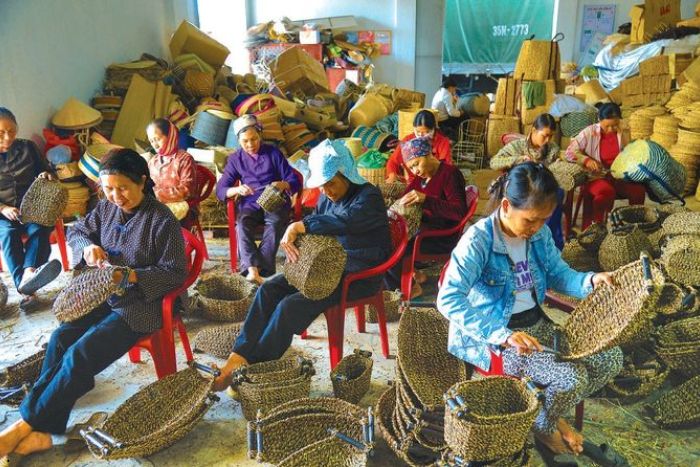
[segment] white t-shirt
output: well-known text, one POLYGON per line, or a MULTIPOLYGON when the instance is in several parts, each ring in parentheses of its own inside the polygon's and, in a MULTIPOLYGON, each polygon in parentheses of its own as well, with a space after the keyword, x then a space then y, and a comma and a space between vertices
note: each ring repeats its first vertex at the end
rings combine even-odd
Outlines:
POLYGON ((447 120, 450 116, 455 117, 460 117, 461 113, 459 109, 457 109, 455 97, 445 88, 440 88, 434 96, 431 104, 431 108, 438 110, 438 121, 442 121, 447 120))
POLYGON ((504 233, 503 238, 508 253, 515 266, 515 285, 516 295, 512 313, 517 314, 535 307, 536 303, 533 298, 531 290, 533 289, 534 285, 527 258, 527 241, 524 239, 510 237, 504 233))

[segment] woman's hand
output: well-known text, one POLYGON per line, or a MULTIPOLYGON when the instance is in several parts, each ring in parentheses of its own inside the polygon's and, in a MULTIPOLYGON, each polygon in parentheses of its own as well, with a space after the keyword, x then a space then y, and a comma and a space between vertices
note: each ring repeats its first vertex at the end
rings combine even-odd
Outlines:
POLYGON ((38 177, 36 178, 43 179, 52 180, 56 180, 56 178, 52 173, 45 171, 36 176, 38 177))
POLYGON ((4 206, 0 211, 0 215, 1 214, 9 220, 12 221, 17 221, 17 223, 20 219, 19 209, 15 207, 8 206, 4 206))
POLYGON ((246 184, 228 188, 226 194, 228 199, 237 196, 248 196, 253 194, 255 192, 246 184))
POLYGON ((601 163, 590 157, 587 157, 584 161, 583 166, 588 170, 593 173, 598 173, 602 172, 603 167, 602 167, 601 163))
POLYGON ((295 263, 299 257, 299 251, 294 242, 299 234, 305 233, 305 226, 300 220, 289 225, 286 230, 280 243, 280 246, 284 251, 290 263, 295 263))
POLYGON ((281 192, 287 191, 289 192, 291 191, 291 187, 288 182, 284 181, 276 181, 271 183, 271 185, 281 192))
POLYGON ((511 334, 504 344, 507 347, 514 347, 519 355, 527 355, 535 351, 541 351, 543 350, 542 346, 536 338, 522 331, 516 331, 511 334))
POLYGON ((611 274, 607 272, 596 273, 596 274, 592 276, 592 284, 595 290, 603 283, 607 284, 612 287, 616 285, 611 274))
POLYGON ((408 206, 416 204, 422 204, 425 200, 425 194, 417 191, 413 190, 404 195, 400 200, 400 204, 408 206))
MULTIPOLYGON (((123 281, 124 275, 123 271, 122 271, 118 269, 113 272, 113 282, 118 285, 123 281)), ((130 283, 136 283, 137 281, 137 277, 135 271, 131 270, 129 274, 128 281, 130 283)))
POLYGON ((95 267, 103 267, 104 263, 108 261, 108 256, 104 250, 99 246, 95 245, 91 245, 84 248, 83 253, 83 258, 88 266, 95 267))

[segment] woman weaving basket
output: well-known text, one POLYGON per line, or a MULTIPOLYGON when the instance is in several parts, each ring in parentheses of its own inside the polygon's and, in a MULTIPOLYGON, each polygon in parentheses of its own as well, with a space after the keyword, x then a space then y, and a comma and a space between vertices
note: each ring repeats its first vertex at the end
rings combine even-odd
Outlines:
POLYGON ((35 143, 29 140, 16 138, 18 128, 16 119, 12 112, 5 108, 0 107, 0 245, 8 268, 18 292, 23 296, 19 306, 26 310, 37 303, 34 293, 57 277, 62 269, 59 260, 53 260, 47 263, 51 251, 49 239, 53 227, 48 227, 33 223, 22 224, 19 209, 23 197, 36 177, 53 179, 48 162, 40 153, 35 143), (22 240, 23 235, 27 236, 26 244, 22 240))
MULTIPOLYGON (((314 212, 302 220, 289 225, 282 239, 281 246, 290 262, 297 262, 300 253, 294 243, 298 235, 307 233, 334 236, 346 251, 347 259, 344 272, 355 272, 379 265, 389 257, 392 250, 387 213, 381 193, 377 187, 366 182, 357 172, 354 159, 342 143, 326 140, 311 150, 309 159, 310 177, 307 182, 309 187, 319 187, 322 193, 314 212)), ((340 302, 341 284, 326 299, 312 300, 304 296, 288 282, 284 275, 280 274, 268 280, 258 289, 243 326, 220 376, 214 386, 220 391, 230 384, 232 371, 245 364, 273 360, 281 357, 291 344, 294 334, 300 334, 327 308, 340 302)), ((384 277, 376 276, 351 283, 347 299, 352 300, 376 294, 384 277)))
MULTIPOLYGON (((549 114, 545 113, 537 116, 528 135, 510 134, 503 137, 509 140, 490 161, 490 167, 494 170, 508 170, 516 164, 525 161, 539 162, 548 165, 559 159, 560 147, 551 141, 557 128, 556 120, 549 114)), ((564 245, 562 222, 562 207, 564 199, 564 191, 560 189, 558 193, 558 199, 557 206, 551 217, 547 222, 557 247, 561 250, 564 245)))
MULTIPOLYGON (((76 222, 68 237, 76 269, 86 266, 100 267, 107 264, 128 267, 130 272, 126 278, 122 272, 115 272, 113 280, 124 288, 124 295, 111 295, 108 300, 77 320, 60 325, 51 335, 40 377, 20 405, 21 418, 0 434, 0 457, 13 453, 26 454, 51 448, 51 433, 59 434, 65 431, 71 410, 78 398, 94 388, 94 377, 123 355, 142 337, 161 327, 161 305, 163 296, 186 280, 187 267, 181 227, 169 209, 157 201, 153 195, 146 161, 132 149, 118 149, 110 152, 100 166, 100 180, 105 196, 86 217, 76 222)), ((79 304, 81 296, 74 299, 79 304)))
POLYGON ((291 205, 288 198, 282 207, 272 212, 265 212, 256 201, 267 185, 271 185, 281 192, 292 194, 300 191, 301 187, 298 179, 284 156, 274 145, 262 144, 262 128, 255 117, 251 115, 243 115, 233 122, 234 131, 242 147, 229 156, 224 172, 216 187, 217 197, 222 201, 232 198, 238 198, 236 213, 236 230, 238 237, 239 256, 241 260, 241 270, 247 272, 247 279, 258 284, 263 283, 263 277, 274 275, 276 270, 275 257, 284 229, 288 224, 291 205), (264 224, 263 238, 258 247, 255 242, 255 229, 264 224), (233 186, 237 182, 241 183, 237 186, 233 186))
POLYGON ((621 370, 623 352, 617 347, 574 362, 558 361, 552 353, 543 353, 542 343, 552 345, 554 327, 540 308, 547 288, 581 298, 603 282, 611 284, 613 278, 607 273, 582 273, 574 271, 562 260, 549 231, 544 225, 556 206, 558 184, 552 173, 540 163, 525 162, 515 166, 506 174, 500 176, 490 187, 493 202, 499 204, 494 213, 470 227, 454 250, 437 301, 438 309, 450 322, 448 350, 456 356, 485 371, 490 369, 493 353, 502 352, 504 374, 530 378, 539 386, 544 386, 545 401, 534 425, 535 434, 538 440, 557 453, 582 451, 583 438, 562 417, 581 400, 601 388, 621 370))
MULTIPOLYGON (((147 136, 152 146, 158 153, 150 159, 148 163, 151 178, 155 184, 153 189, 157 199, 170 207, 187 200, 196 195, 196 164, 192 156, 184 150, 178 149, 179 132, 176 126, 168 120, 163 118, 157 118, 147 126, 147 136)), ((181 225, 185 228, 190 228, 197 214, 191 208, 184 212, 180 209, 175 208, 174 212, 182 212, 181 225)))
POLYGON ((604 223, 606 214, 612 210, 616 197, 628 198, 630 205, 639 205, 644 204, 646 189, 644 184, 637 183, 614 179, 608 171, 616 158, 629 141, 628 135, 622 131, 620 122, 622 117, 619 105, 612 103, 606 103, 599 106, 598 117, 599 122, 583 129, 576 138, 572 140, 566 152, 566 158, 571 162, 577 163, 585 168, 594 179, 590 181, 582 188, 583 204, 583 213, 582 228, 586 229, 592 222, 604 223))
MULTIPOLYGON (((422 110, 416 113, 413 121, 414 133, 407 136, 401 141, 405 143, 416 138, 426 138, 430 140, 432 154, 438 160, 452 165, 451 148, 449 139, 437 130, 437 123, 433 112, 426 110, 422 110)), ((405 165, 402 154, 401 145, 398 145, 387 162, 386 169, 386 182, 391 183, 405 180, 410 183, 415 178, 412 171, 405 165)))
MULTIPOLYGON (((404 163, 414 176, 405 193, 399 202, 404 205, 421 204, 423 212, 421 228, 438 230, 453 227, 463 219, 467 212, 467 208, 464 177, 458 168, 437 159, 432 153, 431 142, 428 138, 415 138, 400 145, 404 163)), ((421 244, 421 252, 433 254, 449 253, 459 241, 460 233, 450 237, 426 237, 421 244)), ((400 288, 402 261, 399 261, 389 272, 386 277, 387 290, 400 288)), ((424 273, 416 271, 415 276, 416 280, 412 287, 411 298, 416 298, 422 294, 421 284, 428 279, 424 273)), ((406 249, 405 255, 411 256, 413 252, 413 238, 406 249)))

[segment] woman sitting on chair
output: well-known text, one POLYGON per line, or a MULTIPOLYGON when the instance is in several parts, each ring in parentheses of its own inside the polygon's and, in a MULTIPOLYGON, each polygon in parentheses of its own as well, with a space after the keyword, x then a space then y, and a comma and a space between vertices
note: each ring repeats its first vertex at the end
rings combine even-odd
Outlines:
POLYGON ((556 206, 558 185, 552 173, 540 163, 525 162, 515 166, 492 183, 489 191, 498 209, 469 228, 453 251, 437 301, 438 310, 450 321, 448 350, 456 356, 485 371, 489 371, 493 353, 502 352, 504 373, 516 377, 528 377, 539 386, 544 386, 545 401, 535 421, 534 430, 537 439, 556 453, 580 453, 583 449, 583 438, 562 417, 580 401, 600 389, 619 372, 622 366, 622 352, 618 347, 575 361, 558 361, 553 354, 541 352, 542 344, 552 346, 554 326, 540 308, 548 288, 580 299, 604 282, 612 286, 612 279, 609 273, 580 273, 570 268, 562 259, 549 230, 543 226, 556 206))
MULTIPOLYGON (((464 178, 460 170, 455 167, 437 159, 432 153, 430 140, 426 138, 416 138, 401 144, 404 163, 414 176, 404 195, 398 202, 404 205, 422 204, 423 214, 421 222, 421 229, 441 230, 456 226, 464 218, 467 212, 464 178)), ((449 237, 426 238, 421 244, 421 252, 432 254, 450 253, 459 240, 461 232, 449 237)), ((394 290, 401 286, 402 261, 399 261, 388 273, 386 278, 387 290, 394 290)), ((416 271, 410 298, 416 298, 422 294, 421 283, 425 283, 426 277, 424 273, 416 271)), ((412 256, 414 239, 410 239, 405 255, 412 256)))
MULTIPOLYGON (((368 183, 358 174, 353 157, 342 143, 326 140, 311 150, 309 159, 310 177, 306 185, 313 188, 318 187, 322 193, 314 212, 303 219, 288 226, 281 243, 289 262, 296 262, 299 258, 299 252, 294 243, 298 235, 304 233, 335 236, 347 252, 346 273, 361 271, 374 267, 387 260, 392 250, 387 213, 381 193, 377 187, 368 183)), ((294 334, 301 334, 325 310, 340 301, 342 282, 331 295, 321 300, 312 300, 305 297, 293 286, 288 283, 284 275, 278 274, 265 282, 258 290, 251 306, 240 334, 233 345, 232 351, 215 384, 215 390, 224 390, 231 382, 232 373, 241 366, 246 364, 279 359, 290 346, 294 334)), ((373 295, 380 289, 383 277, 377 276, 353 282, 347 294, 350 301, 373 295)))
POLYGON ((171 208, 180 220, 182 227, 189 229, 197 215, 192 209, 179 207, 182 203, 197 195, 195 192, 197 183, 196 176, 196 164, 192 156, 184 150, 178 149, 179 131, 173 123, 164 118, 158 118, 151 122, 147 128, 147 134, 149 141, 157 153, 149 160, 148 165, 151 178, 155 184, 153 190, 157 199, 171 208))
POLYGON ((621 129, 621 111, 618 105, 613 103, 606 103, 599 106, 598 117, 599 122, 583 129, 570 144, 566 152, 566 158, 571 162, 577 163, 585 168, 589 173, 592 179, 582 188, 583 204, 583 212, 582 229, 586 228, 593 222, 604 223, 606 214, 612 210, 616 197, 628 198, 630 205, 639 205, 644 204, 646 189, 644 184, 613 179, 609 172, 610 167, 618 155, 629 141, 628 134, 621 129))
MULTIPOLYGON (((449 139, 437 130, 437 126, 435 115, 429 110, 421 110, 415 114, 413 123, 414 133, 406 136, 402 142, 407 142, 416 138, 427 138, 431 141, 432 154, 438 160, 452 165, 451 148, 449 139)), ((392 183, 398 181, 406 181, 409 183, 415 178, 411 170, 408 169, 404 163, 401 149, 401 145, 398 145, 387 162, 386 169, 386 179, 387 183, 392 183)))
POLYGON ((51 334, 40 376, 20 406, 21 418, 0 434, 0 457, 15 452, 22 455, 49 449, 52 443, 50 434, 64 433, 72 409, 76 401, 94 387, 96 376, 124 354, 140 339, 162 327, 161 303, 164 296, 184 282, 187 272, 184 242, 180 226, 170 210, 156 200, 152 193, 147 163, 138 153, 129 149, 118 149, 110 152, 100 165, 100 181, 105 196, 88 215, 80 220, 69 230, 68 241, 73 255, 72 262, 77 269, 87 266, 98 267, 108 264, 128 267, 131 271, 127 277, 115 272, 114 283, 125 285, 125 294, 111 296, 107 301, 76 321, 62 324, 51 334))
POLYGON ((224 172, 216 187, 216 195, 222 202, 230 198, 237 198, 236 219, 236 231, 238 238, 238 249, 242 271, 247 271, 247 279, 258 284, 263 283, 263 278, 275 274, 276 269, 275 258, 284 229, 288 224, 291 204, 288 198, 283 207, 274 212, 265 212, 257 203, 258 198, 267 185, 272 185, 280 191, 290 194, 297 193, 302 188, 296 175, 284 156, 275 146, 262 143, 262 128, 255 117, 251 115, 243 115, 233 122, 234 130, 242 147, 229 156, 224 172), (255 244, 255 230, 259 225, 264 225, 263 237, 259 247, 255 244))
MULTIPOLYGON (((524 136, 519 134, 505 135, 504 138, 509 140, 490 161, 490 167, 494 170, 508 170, 518 163, 528 161, 540 162, 548 165, 560 158, 560 147, 551 141, 557 128, 557 124, 554 117, 546 113, 540 115, 536 118, 528 135, 524 136)), ((565 195, 564 191, 560 189, 558 193, 558 199, 557 206, 547 224, 552 232, 556 247, 561 250, 564 245, 562 222, 562 207, 565 195)))

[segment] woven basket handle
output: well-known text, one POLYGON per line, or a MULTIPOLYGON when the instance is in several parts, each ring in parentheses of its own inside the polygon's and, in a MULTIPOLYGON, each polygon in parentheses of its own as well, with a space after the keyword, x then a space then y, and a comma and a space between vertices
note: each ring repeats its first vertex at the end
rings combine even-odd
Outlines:
POLYGON ((649 255, 645 250, 640 253, 640 259, 641 261, 643 274, 647 292, 651 293, 654 289, 652 272, 651 269, 651 261, 649 255))
POLYGON ((684 311, 689 309, 694 305, 698 298, 697 297, 697 292, 693 289, 686 293, 682 299, 681 304, 681 310, 685 310, 684 311))
MULTIPOLYGON (((650 170, 643 164, 638 164, 638 169, 642 171, 644 174, 658 182, 666 191, 681 202, 681 205, 685 206, 686 203, 684 198, 678 194, 663 180, 656 174, 650 170)), ((625 171, 624 179, 630 180, 626 172, 625 171)))

